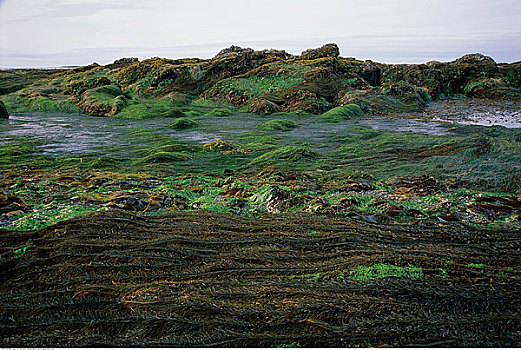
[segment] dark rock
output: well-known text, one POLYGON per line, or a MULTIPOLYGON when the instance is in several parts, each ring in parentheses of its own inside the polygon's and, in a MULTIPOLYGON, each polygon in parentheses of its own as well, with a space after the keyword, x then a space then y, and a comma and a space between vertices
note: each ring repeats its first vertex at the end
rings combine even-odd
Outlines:
POLYGON ((115 69, 124 67, 139 62, 138 58, 134 57, 130 58, 123 58, 116 60, 111 64, 106 65, 107 68, 111 69, 115 69))
MULTIPOLYGON (((457 71, 460 76, 460 81, 465 83, 458 87, 459 90, 467 85, 471 81, 493 77, 499 70, 495 61, 490 57, 479 54, 468 54, 450 63, 449 64, 457 71)), ((460 93, 461 91, 456 91, 460 93)))
POLYGON ((213 57, 213 59, 217 59, 241 55, 254 52, 254 50, 250 48, 244 48, 237 46, 233 45, 228 48, 222 49, 218 54, 213 57))
POLYGON ((462 64, 483 65, 481 64, 492 65, 496 65, 496 63, 491 57, 478 53, 474 54, 467 54, 458 59, 453 62, 455 63, 462 64))
POLYGON ((82 66, 77 68, 72 69, 71 71, 75 73, 80 73, 88 71, 101 67, 98 63, 95 62, 91 64, 86 66, 82 66))
POLYGON ((326 57, 330 57, 337 58, 339 55, 339 49, 337 45, 333 43, 329 43, 331 44, 326 44, 323 46, 319 48, 313 49, 309 49, 302 52, 300 58, 303 59, 310 60, 322 58, 326 57))
POLYGON ((371 62, 362 70, 361 74, 362 78, 368 82, 371 86, 380 86, 381 84, 382 69, 379 67, 375 64, 371 62))
POLYGON ((0 119, 8 119, 9 117, 8 111, 7 110, 3 102, 1 100, 0 102, 0 119))
POLYGON ((354 103, 358 105, 365 113, 374 114, 383 114, 404 113, 421 112, 425 106, 425 102, 415 93, 403 93, 395 87, 391 88, 386 87, 383 91, 375 88, 364 90, 356 90, 346 91, 344 94, 340 93, 338 98, 335 100, 335 104, 342 106, 354 103))
POLYGON ((283 50, 267 49, 260 51, 261 54, 266 56, 269 57, 276 57, 282 59, 287 59, 293 56, 293 55, 290 54, 283 50))

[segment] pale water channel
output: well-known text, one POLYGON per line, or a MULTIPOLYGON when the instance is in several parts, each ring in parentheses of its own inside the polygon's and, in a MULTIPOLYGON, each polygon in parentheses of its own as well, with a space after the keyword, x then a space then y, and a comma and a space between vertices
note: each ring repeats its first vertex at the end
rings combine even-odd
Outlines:
POLYGON ((377 129, 439 135, 449 133, 454 124, 500 125, 507 127, 521 128, 521 114, 510 105, 502 111, 497 105, 477 107, 470 105, 466 113, 460 104, 449 102, 431 104, 424 113, 406 118, 386 118, 373 116, 360 119, 346 120, 335 124, 323 122, 318 116, 307 116, 283 117, 297 123, 298 127, 289 131, 265 131, 257 127, 261 124, 277 117, 261 116, 250 114, 240 114, 224 117, 194 117, 202 125, 194 129, 184 130, 175 130, 167 126, 174 121, 168 118, 155 118, 144 120, 131 120, 114 117, 95 117, 77 114, 35 113, 14 114, 9 120, 0 120, 0 145, 21 138, 40 142, 43 153, 52 156, 70 156, 82 154, 97 153, 104 149, 111 149, 111 155, 118 154, 118 149, 124 150, 127 146, 136 146, 136 142, 143 142, 131 137, 121 137, 136 132, 143 131, 170 138, 174 141, 187 141, 202 144, 218 139, 236 141, 251 133, 258 135, 276 135, 283 144, 308 143, 312 148, 326 151, 332 147, 331 139, 336 135, 349 133, 349 129, 360 127, 369 127, 377 129))

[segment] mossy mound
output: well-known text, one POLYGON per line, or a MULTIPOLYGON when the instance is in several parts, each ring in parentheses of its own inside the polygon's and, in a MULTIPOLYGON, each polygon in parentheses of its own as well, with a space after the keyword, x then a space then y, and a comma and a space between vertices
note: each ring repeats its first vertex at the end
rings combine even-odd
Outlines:
POLYGON ((225 108, 216 108, 204 114, 206 115, 204 116, 212 116, 221 117, 228 116, 234 114, 234 112, 229 109, 225 108))
POLYGON ((254 159, 249 163, 252 165, 269 165, 277 163, 281 161, 292 161, 317 159, 320 155, 307 146, 284 146, 277 149, 268 152, 254 159))
POLYGON ((266 130, 283 131, 287 131, 296 128, 298 125, 294 122, 290 120, 284 119, 274 119, 259 125, 259 128, 266 130))
POLYGON ((196 117, 203 116, 204 114, 204 113, 199 111, 193 110, 189 110, 184 112, 185 117, 196 117))
POLYGON ((344 106, 336 107, 322 114, 321 118, 327 121, 332 122, 338 123, 342 120, 350 119, 363 116, 365 114, 360 107, 356 104, 349 104, 344 106))
POLYGON ((88 90, 84 92, 81 98, 80 107, 83 113, 96 116, 114 116, 125 107, 128 105, 129 100, 129 96, 124 93, 118 85, 109 85, 88 90))
POLYGON ((191 119, 180 117, 182 118, 177 118, 173 123, 169 125, 169 127, 174 129, 181 130, 193 128, 194 128, 201 125, 197 122, 191 119))
POLYGON ((228 142, 221 140, 215 140, 208 143, 203 146, 203 150, 209 152, 220 152, 225 155, 234 154, 247 154, 251 152, 238 144, 228 142))
POLYGON ((235 149, 236 147, 234 144, 226 142, 222 140, 214 140, 204 145, 203 148, 204 151, 231 151, 235 149))
POLYGON ((52 95, 50 94, 46 94, 42 91, 34 92, 27 94, 23 90, 9 95, 6 95, 2 98, 7 110, 13 112, 49 112, 72 113, 77 113, 80 111, 77 105, 75 104, 76 100, 74 97, 65 97, 61 94, 52 95))
POLYGON ((151 100, 138 102, 134 101, 122 109, 117 115, 121 117, 131 119, 145 119, 157 117, 166 118, 180 118, 185 116, 184 112, 179 107, 173 106, 171 101, 162 99, 164 100, 151 100))
POLYGON ((139 159, 135 161, 135 165, 153 164, 158 163, 168 163, 180 161, 184 161, 190 159, 190 157, 188 154, 180 152, 174 152, 160 151, 139 159))

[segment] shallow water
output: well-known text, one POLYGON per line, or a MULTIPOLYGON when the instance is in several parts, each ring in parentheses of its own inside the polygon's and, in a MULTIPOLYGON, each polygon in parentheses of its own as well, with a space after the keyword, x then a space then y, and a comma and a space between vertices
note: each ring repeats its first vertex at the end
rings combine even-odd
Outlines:
MULTIPOLYGON (((123 148, 132 145, 134 141, 118 137, 136 130, 142 130, 169 137, 177 141, 190 141, 202 144, 218 139, 235 141, 249 132, 266 132, 258 128, 259 125, 273 118, 249 114, 242 114, 225 117, 204 117, 194 118, 203 125, 195 130, 174 130, 168 127, 172 120, 167 118, 158 118, 143 120, 124 120, 117 118, 104 118, 75 114, 37 113, 25 113, 11 116, 9 120, 0 122, 0 145, 23 136, 43 143, 41 147, 44 153, 52 156, 86 154, 98 152, 104 148, 123 148)), ((439 135, 448 132, 445 123, 428 122, 419 120, 371 118, 343 121, 337 124, 325 123, 315 116, 285 118, 295 121, 299 126, 293 130, 285 132, 271 131, 266 133, 280 136, 283 143, 307 142, 314 148, 327 148, 331 137, 354 127, 368 126, 377 129, 414 132, 439 135)))
POLYGON ((95 117, 77 114, 49 113, 27 113, 11 116, 9 120, 0 121, 0 144, 24 137, 40 142, 43 153, 52 156, 76 155, 102 152, 106 155, 121 154, 124 148, 130 146, 140 146, 139 142, 144 142, 138 138, 121 137, 136 131, 147 131, 177 141, 188 141, 202 144, 218 139, 237 141, 251 132, 278 136, 281 143, 290 144, 309 143, 312 148, 326 150, 334 148, 331 139, 335 135, 347 133, 349 129, 360 127, 369 127, 376 129, 439 135, 450 133, 449 129, 455 124, 501 125, 509 127, 521 127, 521 116, 515 103, 503 101, 499 104, 489 103, 485 104, 459 100, 432 103, 423 113, 413 118, 386 118, 373 116, 354 120, 346 120, 335 124, 323 122, 317 116, 306 116, 284 117, 297 123, 298 127, 287 132, 265 131, 257 127, 268 120, 282 117, 272 117, 249 114, 240 114, 223 117, 194 117, 202 126, 191 130, 175 130, 168 127, 174 119, 156 118, 144 120, 130 120, 111 117, 95 117), (112 152, 105 150, 112 147, 112 152))
POLYGON ((503 126, 509 128, 521 128, 521 101, 490 100, 486 99, 461 99, 457 100, 451 100, 431 103, 421 115, 434 121, 440 121, 461 124, 489 126, 503 126))

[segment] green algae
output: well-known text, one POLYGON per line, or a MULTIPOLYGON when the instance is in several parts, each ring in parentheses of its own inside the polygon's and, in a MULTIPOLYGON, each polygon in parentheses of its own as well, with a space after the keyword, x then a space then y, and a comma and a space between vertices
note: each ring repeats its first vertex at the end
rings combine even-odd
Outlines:
POLYGON ((258 71, 246 77, 229 78, 222 80, 214 87, 226 93, 232 93, 241 95, 245 95, 249 97, 257 97, 272 93, 276 93, 304 83, 305 79, 305 74, 309 69, 301 64, 287 65, 281 65, 277 63, 265 65, 259 68, 258 71), (269 72, 275 72, 275 74, 266 74, 269 72))
POLYGON ((412 174, 422 175, 427 174, 450 182, 459 186, 487 189, 516 190, 521 162, 521 145, 516 139, 519 133, 516 129, 496 128, 496 134, 492 133, 485 137, 475 133, 487 132, 485 127, 457 127, 452 129, 452 134, 438 136, 406 132, 375 130, 370 128, 352 129, 348 131, 346 136, 338 136, 333 139, 338 143, 338 148, 333 152, 333 156, 342 160, 337 163, 343 168, 332 171, 360 170, 370 174, 375 179, 412 174))
POLYGON ((344 106, 336 107, 322 114, 321 117, 324 120, 330 122, 337 123, 343 120, 361 117, 365 114, 360 107, 356 104, 349 104, 344 106))
POLYGON ((52 99, 48 97, 42 96, 30 99, 20 96, 16 94, 7 95, 3 97, 3 101, 10 113, 43 112, 76 113, 80 112, 80 108, 70 100, 66 99, 52 99))
POLYGON ((191 119, 185 118, 177 118, 173 123, 169 125, 169 127, 174 129, 181 130, 193 128, 200 126, 200 123, 197 122, 191 119))
POLYGON ((11 224, 4 227, 7 229, 16 231, 35 230, 50 226, 59 222, 83 215, 95 211, 99 211, 100 209, 78 205, 70 205, 60 206, 55 203, 51 203, 46 205, 38 205, 35 207, 35 211, 23 215, 11 224))
POLYGON ((294 122, 290 120, 284 119, 274 119, 259 125, 259 128, 267 130, 282 131, 287 131, 296 128, 298 125, 294 122))
POLYGON ((307 161, 316 159, 320 157, 318 153, 314 151, 308 146, 284 146, 277 149, 267 152, 262 155, 257 157, 250 162, 250 166, 261 166, 272 165, 283 162, 307 161))
POLYGON ((205 112, 201 112, 194 110, 188 110, 184 112, 185 117, 199 117, 205 114, 203 113, 205 112))
POLYGON ((194 145, 189 143, 176 142, 172 142, 172 140, 165 139, 163 142, 158 142, 148 147, 143 147, 139 149, 140 153, 149 155, 154 153, 161 152, 176 152, 195 153, 201 151, 202 147, 198 145, 194 145))
POLYGON ((130 104, 122 109, 116 116, 127 119, 141 120, 158 117, 161 118, 177 118, 184 117, 185 115, 181 108, 177 106, 170 100, 162 99, 158 100, 148 100, 130 104))
POLYGON ((389 264, 381 263, 383 264, 377 264, 370 266, 358 266, 353 270, 349 272, 349 278, 358 281, 365 281, 375 279, 386 278, 390 277, 405 278, 411 278, 416 279, 425 277, 421 267, 411 266, 402 267, 389 264))
POLYGON ((23 137, 12 140, 0 145, 0 167, 27 166, 52 166, 54 160, 42 154, 42 150, 38 147, 42 145, 42 141, 35 141, 31 140, 27 137, 23 137))
POLYGON ((187 160, 191 157, 188 154, 180 152, 157 151, 159 152, 154 153, 150 155, 136 160, 134 164, 138 165, 147 164, 164 163, 168 163, 187 160))
POLYGON ((359 265, 355 269, 347 270, 340 270, 320 272, 298 276, 290 276, 290 279, 295 279, 297 278, 305 280, 308 282, 315 283, 325 280, 338 279, 343 280, 348 279, 363 282, 377 279, 390 278, 390 277, 399 278, 422 279, 424 275, 422 268, 411 265, 405 267, 382 263, 369 266, 359 265))
POLYGON ((206 116, 210 116, 223 117, 231 115, 235 113, 231 110, 226 108, 216 108, 209 111, 204 114, 206 116))

